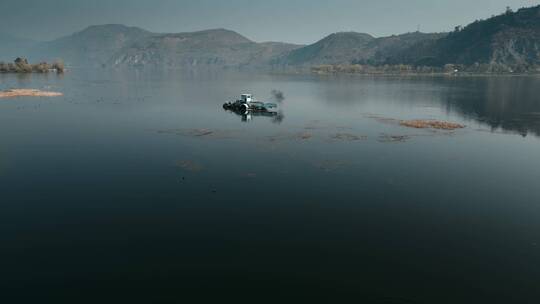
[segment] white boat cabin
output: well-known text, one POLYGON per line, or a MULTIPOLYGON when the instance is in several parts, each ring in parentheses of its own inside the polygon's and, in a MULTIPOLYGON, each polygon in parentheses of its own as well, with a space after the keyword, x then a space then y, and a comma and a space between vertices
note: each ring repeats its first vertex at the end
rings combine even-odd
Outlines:
POLYGON ((253 97, 252 94, 241 94, 241 100, 244 102, 248 103, 253 101, 253 97))

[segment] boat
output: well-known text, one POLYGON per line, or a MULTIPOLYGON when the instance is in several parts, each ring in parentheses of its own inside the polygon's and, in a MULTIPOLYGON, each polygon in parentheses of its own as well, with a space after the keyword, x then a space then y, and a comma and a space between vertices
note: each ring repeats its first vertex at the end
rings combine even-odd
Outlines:
POLYGON ((232 102, 227 102, 223 104, 223 109, 241 113, 255 112, 261 113, 278 114, 278 108, 277 104, 273 103, 267 103, 255 100, 253 97, 253 94, 249 94, 241 94, 240 99, 232 102))

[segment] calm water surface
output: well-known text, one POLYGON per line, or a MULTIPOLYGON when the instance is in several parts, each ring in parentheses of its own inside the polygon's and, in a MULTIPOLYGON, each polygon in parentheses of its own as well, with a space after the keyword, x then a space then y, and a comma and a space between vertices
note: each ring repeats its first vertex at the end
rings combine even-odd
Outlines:
POLYGON ((37 88, 63 92, 60 98, 0 99, 0 286, 3 295, 19 297, 11 303, 224 302, 231 299, 253 303, 319 301, 334 303, 537 303, 540 289, 540 78, 510 77, 451 78, 333 77, 157 72, 72 70, 64 75, 0 76, 0 88, 37 88), (272 88, 285 93, 280 117, 244 117, 222 110, 222 103, 250 91, 260 99, 272 101, 272 88), (465 124, 467 128, 451 132, 410 129, 398 125, 401 119, 437 119, 465 124))

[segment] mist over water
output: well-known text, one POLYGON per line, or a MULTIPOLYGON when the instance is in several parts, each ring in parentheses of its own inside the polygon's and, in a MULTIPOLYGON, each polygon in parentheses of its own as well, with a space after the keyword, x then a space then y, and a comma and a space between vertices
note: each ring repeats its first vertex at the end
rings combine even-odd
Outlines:
POLYGON ((190 73, 143 71, 72 70, 64 75, 0 75, 0 88, 33 88, 64 92, 64 97, 0 99, 0 245, 1 289, 24 300, 53 299, 57 301, 94 302, 98 299, 125 301, 173 302, 179 299, 215 300, 230 298, 263 302, 273 299, 327 301, 351 299, 379 303, 470 303, 489 302, 530 303, 539 296, 540 262, 540 198, 538 157, 540 153, 540 78, 530 77, 325 77, 305 75, 247 75, 231 73, 190 73), (251 92, 261 101, 276 102, 275 89, 283 94, 280 122, 274 116, 254 115, 249 118, 222 109, 223 102, 238 98, 240 93, 251 92), (412 129, 399 125, 400 119, 433 119, 465 124, 466 128, 452 131, 412 129))

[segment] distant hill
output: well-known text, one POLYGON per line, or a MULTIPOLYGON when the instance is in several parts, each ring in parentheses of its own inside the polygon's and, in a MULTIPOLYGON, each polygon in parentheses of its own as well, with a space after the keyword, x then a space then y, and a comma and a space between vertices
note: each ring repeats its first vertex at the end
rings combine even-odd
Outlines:
POLYGON ((256 43, 233 31, 222 29, 215 29, 196 32, 171 34, 161 34, 149 36, 121 49, 111 58, 110 62, 115 65, 136 66, 179 67, 222 67, 263 66, 274 56, 298 47, 296 45, 272 42, 268 43, 256 43))
POLYGON ((413 32, 399 35, 394 35, 386 37, 377 38, 368 45, 370 51, 365 58, 357 58, 356 63, 379 65, 377 64, 383 64, 388 60, 397 54, 411 47, 420 43, 428 43, 446 37, 447 33, 431 33, 413 32))
POLYGON ((474 22, 464 28, 458 28, 447 36, 437 40, 424 42, 414 45, 389 59, 387 63, 404 63, 418 65, 441 66, 447 63, 469 65, 481 64, 495 66, 530 66, 540 64, 540 6, 521 9, 516 12, 509 11, 504 14, 485 20, 474 22))
POLYGON ((36 57, 41 60, 49 60, 57 58, 62 58, 68 65, 83 66, 98 66, 108 62, 113 54, 128 45, 134 42, 154 34, 136 27, 130 27, 122 25, 110 24, 108 25, 91 26, 79 32, 73 34, 53 41, 40 44, 34 51, 36 57))
MULTIPOLYGON (((439 70, 447 64, 459 65, 469 71, 540 71, 540 5, 502 14, 486 20, 476 21, 464 28, 458 27, 452 33, 424 33, 416 32, 384 37, 374 37, 366 33, 348 32, 334 33, 313 44, 305 46, 278 42, 257 43, 233 31, 222 29, 217 29, 186 33, 152 33, 143 29, 115 24, 92 26, 71 35, 53 41, 40 43, 0 34, 0 60, 11 61, 16 57, 27 57, 33 62, 44 60, 51 61, 61 57, 68 66, 149 66, 167 68, 299 68, 331 65, 348 66, 357 64, 384 70, 388 67, 403 67, 407 70, 439 70)), ((443 69, 454 71, 453 65, 443 69)))
POLYGON ((0 61, 11 62, 18 57, 24 56, 28 56, 33 48, 36 46, 37 42, 27 39, 17 37, 4 33, 0 33, 0 61))
POLYGON ((277 63, 285 65, 306 65, 351 63, 352 60, 364 55, 366 51, 366 47, 370 41, 376 39, 368 34, 352 32, 341 32, 332 34, 313 44, 292 51, 278 59, 277 63))
POLYGON ((251 56, 244 66, 268 67, 269 63, 270 65, 280 56, 296 49, 303 47, 305 45, 292 44, 288 43, 276 42, 264 42, 262 43, 258 43, 258 48, 251 56))
POLYGON ((277 64, 292 66, 299 65, 309 66, 327 64, 351 64, 355 63, 368 64, 376 64, 384 62, 388 58, 401 51, 419 42, 430 40, 434 40, 445 36, 445 34, 427 34, 418 32, 386 37, 376 38, 368 34, 352 32, 344 32, 332 34, 313 44, 290 52, 277 59, 277 64))
POLYGON ((203 67, 214 68, 241 67, 265 68, 269 66, 269 62, 277 56, 303 46, 299 45, 277 42, 256 43, 233 31, 222 29, 207 30, 198 32, 157 34, 138 28, 115 24, 92 26, 68 36, 51 41, 31 44, 27 43, 23 46, 22 42, 8 36, 0 36, 0 55, 5 54, 6 60, 10 62, 18 56, 28 57, 32 62, 62 59, 69 66, 90 67, 105 66, 147 66, 177 68, 198 68, 203 67))

